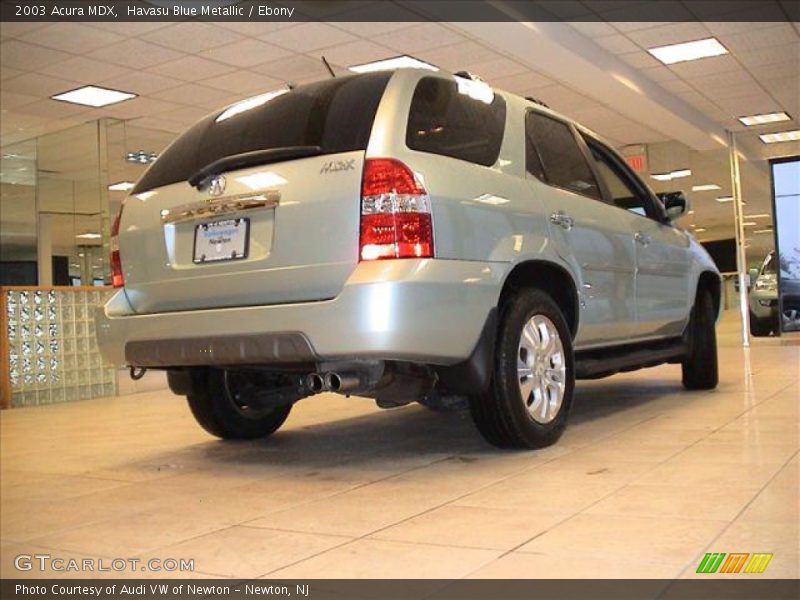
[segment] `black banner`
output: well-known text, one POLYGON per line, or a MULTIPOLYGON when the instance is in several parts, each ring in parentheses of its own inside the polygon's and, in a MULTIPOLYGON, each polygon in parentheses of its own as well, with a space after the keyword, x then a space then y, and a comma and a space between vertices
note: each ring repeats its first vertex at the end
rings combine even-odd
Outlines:
POLYGON ((0 582, 0 596, 5 600, 37 599, 82 600, 89 599, 114 600, 213 599, 249 600, 271 598, 362 599, 399 600, 423 599, 430 600, 532 600, 585 598, 595 600, 709 600, 746 599, 796 600, 800 595, 800 583, 796 580, 771 580, 752 575, 744 575, 729 579, 710 574, 708 579, 667 581, 663 580, 305 580, 260 580, 238 581, 221 579, 193 580, 176 579, 150 580, 19 580, 5 579, 0 582))
POLYGON ((0 21, 179 21, 183 20, 277 22, 326 21, 330 22, 443 21, 467 22, 530 21, 596 21, 659 22, 714 21, 773 22, 800 20, 800 2, 784 0, 639 0, 463 0, 296 0, 216 0, 87 0, 3 0, 0 4, 0 21))

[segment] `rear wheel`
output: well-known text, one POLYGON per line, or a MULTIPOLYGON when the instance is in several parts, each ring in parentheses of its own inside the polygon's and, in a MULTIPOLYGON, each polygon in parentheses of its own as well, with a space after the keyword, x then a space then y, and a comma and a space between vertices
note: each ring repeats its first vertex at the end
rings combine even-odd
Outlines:
POLYGON ((193 372, 192 390, 187 399, 191 412, 199 424, 210 434, 225 439, 245 439, 269 436, 280 428, 291 411, 291 403, 276 406, 263 401, 264 389, 259 384, 257 374, 211 368, 193 372))
POLYGON ((470 398, 470 410, 476 426, 485 439, 495 446, 510 448, 538 448, 553 444, 564 431, 572 400, 574 385, 574 363, 570 332, 561 311, 548 295, 538 290, 522 290, 509 299, 501 313, 491 385, 487 392, 470 398))
POLYGON ((711 292, 702 289, 698 291, 689 324, 689 350, 682 363, 682 382, 685 388, 692 390, 706 390, 715 388, 718 383, 718 371, 716 333, 715 327, 716 323, 714 304, 711 292))

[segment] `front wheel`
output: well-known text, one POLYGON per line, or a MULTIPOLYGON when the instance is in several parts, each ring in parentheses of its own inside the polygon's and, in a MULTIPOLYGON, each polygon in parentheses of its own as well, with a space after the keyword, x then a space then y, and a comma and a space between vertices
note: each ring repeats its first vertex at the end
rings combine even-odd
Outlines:
POLYGON ((716 318, 713 299, 710 291, 701 289, 697 295, 690 319, 688 337, 689 346, 687 354, 682 363, 682 382, 685 388, 692 390, 703 390, 714 389, 718 383, 718 368, 716 334, 716 318))
POLYGON ((287 418, 291 410, 291 404, 275 406, 265 405, 259 397, 263 395, 264 389, 259 384, 257 376, 250 373, 211 368, 199 370, 193 373, 192 389, 187 399, 191 412, 199 424, 210 434, 225 439, 248 439, 268 436, 277 431, 287 418))
POLYGON ((491 384, 488 391, 470 398, 470 410, 476 426, 485 439, 495 446, 507 448, 539 448, 553 444, 564 431, 572 400, 574 385, 574 360, 570 332, 562 312, 548 295, 538 290, 521 290, 506 303, 501 312, 491 384))

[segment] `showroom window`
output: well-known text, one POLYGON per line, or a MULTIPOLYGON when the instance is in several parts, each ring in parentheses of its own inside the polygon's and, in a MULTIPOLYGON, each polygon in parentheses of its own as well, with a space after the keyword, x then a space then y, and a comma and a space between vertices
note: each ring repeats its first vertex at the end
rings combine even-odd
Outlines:
POLYGON ((603 199, 594 176, 569 126, 565 123, 535 112, 528 112, 526 119, 526 162, 529 169, 533 168, 532 174, 542 178, 536 171, 538 169, 537 162, 529 153, 537 150, 546 183, 598 199, 603 199))
POLYGON ((450 157, 485 166, 493 165, 497 160, 503 139, 506 113, 505 101, 495 93, 489 103, 483 98, 475 98, 459 89, 459 85, 456 81, 426 76, 417 85, 412 100, 407 127, 406 144, 411 149, 450 157))

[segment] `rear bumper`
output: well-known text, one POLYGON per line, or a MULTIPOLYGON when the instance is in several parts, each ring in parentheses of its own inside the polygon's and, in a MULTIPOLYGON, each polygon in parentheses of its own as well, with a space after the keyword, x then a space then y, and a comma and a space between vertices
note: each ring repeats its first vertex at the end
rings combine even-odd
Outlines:
POLYGON ((338 296, 332 300, 291 304, 212 309, 138 315, 131 313, 123 291, 116 294, 96 315, 98 344, 105 359, 115 364, 155 367, 205 365, 301 363, 344 358, 398 360, 448 365, 465 360, 475 348, 490 310, 496 305, 507 264, 424 259, 413 260, 379 261, 359 264, 338 296))

